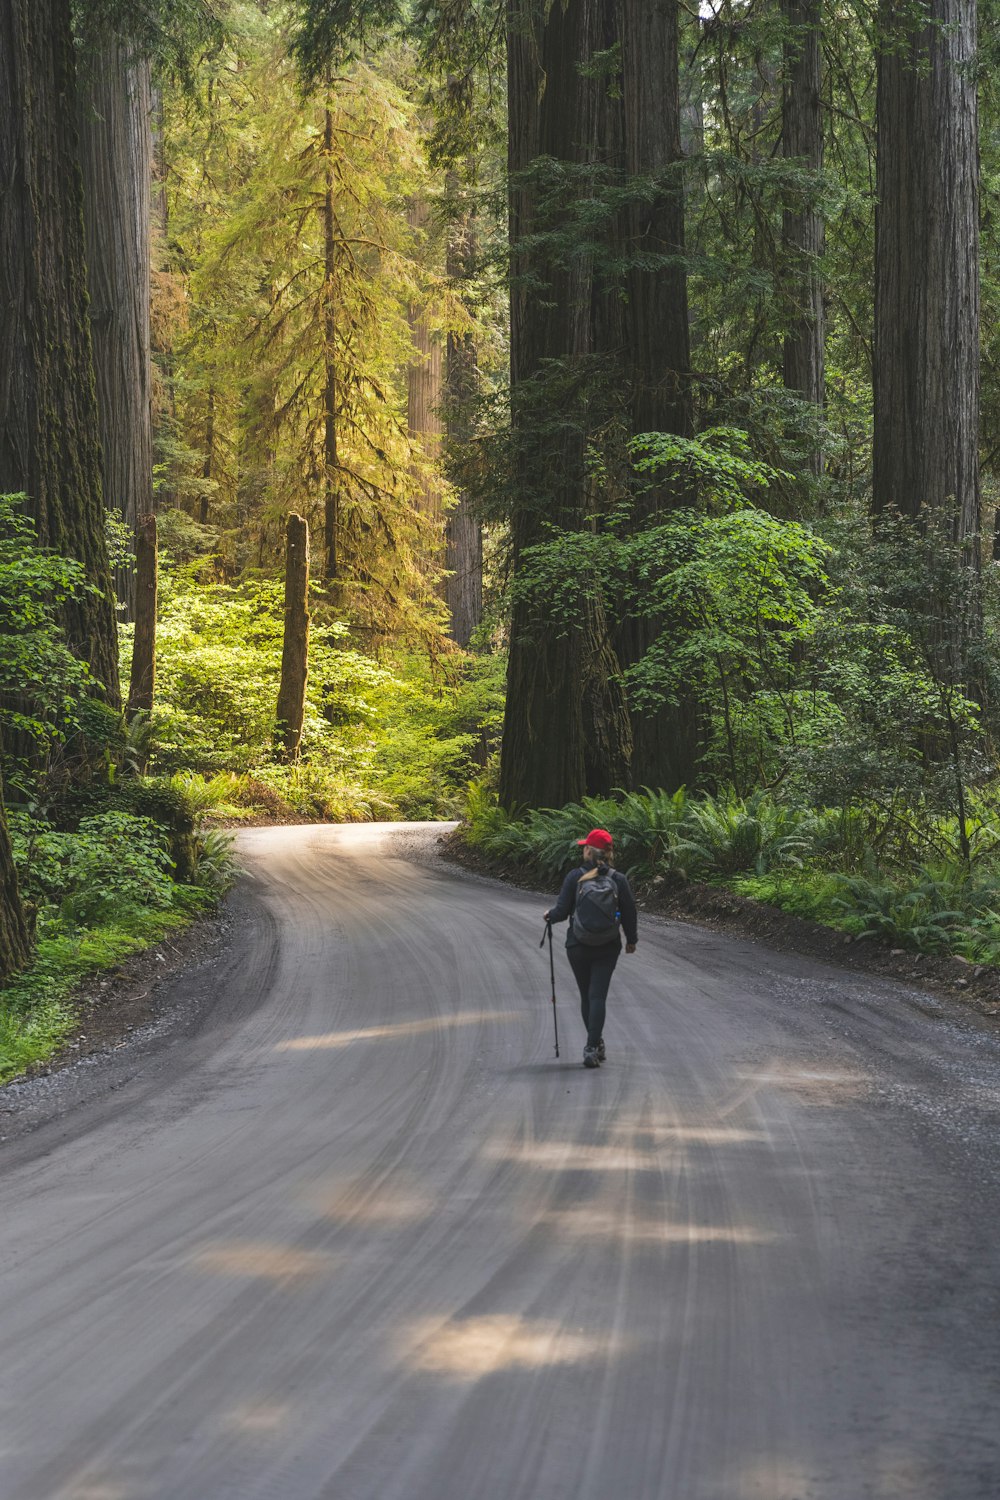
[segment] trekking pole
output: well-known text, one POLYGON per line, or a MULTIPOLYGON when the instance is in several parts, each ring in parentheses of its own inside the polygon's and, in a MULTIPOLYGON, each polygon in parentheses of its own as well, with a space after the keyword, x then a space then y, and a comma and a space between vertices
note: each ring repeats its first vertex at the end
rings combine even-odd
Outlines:
POLYGON ((552 991, 551 1000, 553 1011, 553 1018, 555 1042, 555 1056, 559 1057, 559 1047, 554 964, 552 924, 546 920, 546 927, 539 947, 544 947, 547 938, 549 943, 550 961, 550 968, 552 991))

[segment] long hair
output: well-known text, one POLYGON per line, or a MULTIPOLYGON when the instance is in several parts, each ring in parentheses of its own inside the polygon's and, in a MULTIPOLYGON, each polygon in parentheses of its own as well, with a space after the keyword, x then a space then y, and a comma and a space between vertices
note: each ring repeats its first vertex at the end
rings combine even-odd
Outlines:
POLYGON ((602 865, 613 866, 612 850, 600 850, 588 845, 584 845, 581 852, 582 863, 585 869, 590 869, 602 865))

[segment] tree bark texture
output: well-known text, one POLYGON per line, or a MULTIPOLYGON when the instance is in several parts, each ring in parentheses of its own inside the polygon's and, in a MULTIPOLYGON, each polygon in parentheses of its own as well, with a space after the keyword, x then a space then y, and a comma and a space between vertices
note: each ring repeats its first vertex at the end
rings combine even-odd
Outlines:
MULTIPOLYGON (((631 261, 626 304, 624 366, 629 396, 629 425, 633 434, 657 431, 689 436, 693 425, 690 373, 690 328, 684 251, 684 190, 677 164, 683 160, 678 0, 616 0, 622 63, 621 96, 625 180, 646 181, 654 190, 630 197, 626 227, 626 253, 631 261)), ((703 712, 694 700, 633 716, 632 780, 635 784, 672 788, 693 782, 703 743, 703 712)), ((625 667, 639 661, 665 626, 661 620, 621 620, 615 633, 616 652, 625 667)), ((692 501, 695 497, 668 484, 652 487, 637 500, 636 523, 644 525, 665 509, 692 501)))
POLYGON ((2 779, 0 782, 0 987, 26 964, 30 949, 29 933, 19 890, 16 870, 14 865, 4 807, 2 779))
MULTIPOLYGON (((80 154, 83 180, 90 316, 102 453, 102 476, 104 505, 118 512, 131 528, 153 508, 151 411, 150 296, 151 281, 150 234, 152 147, 150 66, 147 60, 132 57, 112 31, 104 30, 85 47, 80 64, 80 154)), ((120 601, 132 612, 135 586, 132 572, 123 568, 116 580, 120 601)))
MULTIPOLYGON (((584 413, 586 366, 594 354, 594 271, 588 256, 567 257, 526 243, 540 225, 536 190, 523 174, 541 156, 580 167, 595 163, 606 83, 582 75, 581 68, 606 49, 606 19, 601 0, 572 0, 550 6, 543 0, 508 0, 508 65, 511 286, 511 384, 519 499, 512 518, 514 575, 524 549, 544 538, 546 519, 570 531, 587 525, 584 413), (566 419, 556 433, 549 423, 538 429, 539 409, 552 407, 551 361, 560 361, 559 398, 566 419)), ((558 805, 626 781, 632 736, 602 609, 589 601, 571 631, 560 635, 537 603, 519 600, 513 608, 499 797, 506 807, 558 805)))
MULTIPOLYGON (((825 225, 818 208, 790 202, 783 212, 782 240, 792 288, 792 316, 783 344, 784 386, 822 410, 825 403, 825 316, 820 262, 825 248, 825 225)), ((782 158, 818 173, 823 168, 824 150, 822 95, 821 0, 782 0, 783 15, 788 31, 784 46, 784 71, 782 95, 782 158)), ((822 453, 817 450, 812 465, 817 474, 822 471, 822 453)))
POLYGON ((977 19, 975 0, 930 0, 926 24, 919 24, 905 0, 881 0, 880 17, 883 44, 878 61, 873 493, 875 512, 917 517, 923 505, 955 507, 954 534, 957 541, 978 534, 980 521, 979 430, 979 181, 976 77, 977 19))
POLYGON ((626 321, 626 362, 631 382, 631 413, 634 432, 663 431, 689 436, 692 428, 689 323, 684 244, 684 190, 677 168, 682 159, 678 0, 617 0, 622 63, 621 100, 624 117, 625 170, 628 179, 650 179, 656 190, 629 201, 627 249, 631 258, 652 257, 649 267, 634 263, 629 273, 626 321))
MULTIPOLYGON (((431 331, 426 318, 418 308, 411 306, 407 312, 415 355, 408 369, 407 402, 408 432, 410 440, 421 448, 426 458, 435 463, 439 462, 444 427, 441 410, 444 393, 444 367, 442 343, 431 331)), ((437 519, 442 516, 442 489, 430 476, 422 475, 419 480, 418 506, 422 513, 437 519)), ((418 199, 411 202, 408 208, 408 222, 415 231, 425 231, 430 221, 430 212, 426 202, 418 199)))
MULTIPOLYGON (((481 524, 472 511, 468 494, 460 493, 445 520, 446 556, 445 600, 450 614, 449 634, 461 647, 467 648, 483 617, 483 549, 481 524)), ((478 354, 472 334, 448 334, 445 367, 446 429, 449 444, 456 447, 467 444, 472 436, 471 408, 478 389, 478 354)), ((477 255, 475 223, 470 211, 464 215, 450 228, 445 269, 451 286, 459 290, 474 271, 477 255)), ((457 190, 457 179, 449 181, 450 195, 457 190)))
POLYGON ((79 561, 94 589, 67 604, 63 622, 71 649, 87 661, 115 707, 120 703, 115 606, 105 535, 98 425, 87 302, 82 197, 77 157, 75 64, 69 0, 0 0, 0 161, 3 165, 0 223, 0 492, 24 492, 42 544, 79 561))
POLYGON ((288 517, 286 532, 284 627, 281 676, 277 707, 277 741, 283 759, 291 763, 298 758, 302 736, 308 668, 309 613, 308 608, 309 564, 309 539, 307 521, 299 515, 293 514, 288 517))
POLYGON ((157 517, 151 512, 137 519, 136 532, 135 624, 128 707, 130 715, 140 710, 150 712, 154 700, 158 575, 157 517))

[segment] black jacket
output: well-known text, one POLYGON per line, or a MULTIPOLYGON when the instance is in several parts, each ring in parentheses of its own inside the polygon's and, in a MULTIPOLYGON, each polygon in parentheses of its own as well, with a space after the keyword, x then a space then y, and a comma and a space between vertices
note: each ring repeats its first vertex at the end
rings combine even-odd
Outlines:
MULTIPOLYGON (((637 911, 634 898, 626 876, 618 871, 612 869, 611 874, 618 888, 621 924, 627 943, 634 945, 637 941, 637 911)), ((572 915, 575 908, 577 886, 581 877, 585 872, 585 867, 577 867, 566 876, 556 902, 548 912, 548 920, 553 923, 562 922, 572 915)), ((567 934, 566 947, 578 946, 571 923, 567 934)), ((603 864, 598 867, 599 873, 607 874, 610 868, 603 864)), ((620 937, 611 940, 620 949, 620 937)))

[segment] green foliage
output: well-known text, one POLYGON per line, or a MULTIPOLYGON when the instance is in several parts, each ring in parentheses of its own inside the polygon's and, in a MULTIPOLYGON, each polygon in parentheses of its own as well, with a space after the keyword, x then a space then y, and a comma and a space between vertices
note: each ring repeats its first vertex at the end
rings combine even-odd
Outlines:
POLYGON ((124 912, 143 908, 166 909, 172 902, 174 886, 170 876, 173 867, 167 851, 165 832, 150 819, 119 811, 110 811, 83 818, 73 834, 59 831, 35 817, 13 811, 9 816, 12 847, 22 889, 28 900, 55 905, 64 921, 79 927, 94 926, 124 912))
POLYGON ((963 922, 963 910, 949 905, 949 898, 958 893, 942 888, 947 884, 926 874, 906 889, 858 876, 845 879, 841 894, 834 898, 834 904, 850 921, 851 926, 859 938, 874 938, 889 944, 927 953, 943 953, 952 951, 957 930, 963 922))
MULTIPOLYGON (((0 728, 10 737, 33 744, 36 755, 48 760, 80 732, 96 686, 87 668, 67 648, 58 622, 61 608, 88 588, 82 566, 38 546, 33 523, 24 516, 20 507, 23 496, 0 496, 0 728)), ((6 766, 8 785, 23 792, 31 780, 25 764, 6 766)))
POLYGON ((307 86, 316 87, 331 70, 381 40, 385 32, 401 23, 406 10, 400 0, 297 0, 295 27, 293 33, 293 51, 307 86))
POLYGON ((725 878, 742 871, 751 871, 759 875, 783 866, 800 865, 814 850, 818 819, 811 810, 790 807, 777 802, 765 792, 757 791, 745 800, 730 792, 715 798, 708 797, 690 806, 678 846, 692 873, 725 878))
POLYGON ((51 1056, 77 1025, 74 995, 89 975, 118 967, 124 960, 189 922, 198 905, 189 898, 167 908, 129 908, 104 925, 88 929, 67 928, 57 919, 42 919, 39 923, 39 938, 32 964, 0 993, 0 1084, 51 1056))
POLYGON ((85 41, 101 41, 103 28, 109 28, 153 60, 166 73, 190 82, 193 61, 203 49, 217 49, 225 35, 225 0, 76 0, 75 9, 79 29, 85 41))
MULTIPOLYGON (((337 582, 329 602, 374 637, 425 643, 438 636, 443 612, 435 584, 441 565, 442 522, 420 506, 424 489, 447 490, 419 435, 407 430, 407 368, 415 356, 410 318, 419 318, 435 339, 473 327, 468 306, 448 288, 437 208, 438 186, 428 175, 408 53, 338 67, 319 91, 304 98, 287 47, 287 12, 280 16, 245 4, 234 10, 234 35, 222 58, 205 65, 196 97, 167 97, 164 148, 170 160, 171 265, 160 283, 160 300, 174 352, 163 375, 173 393, 171 420, 160 441, 164 488, 201 518, 167 541, 179 558, 197 556, 207 542, 227 580, 278 565, 286 515, 291 509, 307 517, 315 542, 324 542, 328 500, 337 512, 337 582), (413 223, 406 209, 415 202, 429 206, 426 225, 413 223), (335 435, 326 421, 330 380, 336 387, 335 435)), ((314 22, 339 28, 339 17, 307 6, 314 22)))
POLYGON ((464 832, 468 844, 553 884, 580 858, 575 841, 592 825, 606 826, 614 837, 617 863, 647 887, 695 878, 721 883, 750 898, 843 930, 859 940, 875 940, 915 952, 959 955, 975 962, 1000 963, 1000 828, 980 821, 965 830, 977 860, 969 869, 954 824, 926 809, 910 828, 904 856, 888 871, 866 835, 879 828, 879 808, 819 809, 782 803, 760 790, 744 800, 730 791, 718 797, 645 792, 530 812, 514 819, 500 808, 489 784, 481 780, 468 788, 464 832))
POLYGON ((501 657, 462 656, 456 652, 433 665, 422 657, 398 658, 393 675, 376 694, 378 712, 371 775, 387 804, 402 809, 409 818, 437 818, 457 815, 466 781, 497 751, 502 726, 505 664, 501 657))
MULTIPOLYGON (((301 762, 290 768, 273 763, 273 742, 283 626, 282 599, 278 584, 254 580, 238 585, 198 583, 190 570, 165 568, 158 642, 158 689, 148 749, 154 771, 171 776, 170 787, 187 798, 195 815, 329 818, 344 821, 399 815, 435 818, 451 815, 464 784, 496 749, 503 719, 504 659, 452 651, 436 659, 404 652, 380 661, 349 646, 347 628, 341 623, 314 624, 310 635, 309 676, 301 762)), ((123 782, 120 796, 131 796, 123 782)))
POLYGON ((234 843, 232 835, 220 829, 201 830, 195 843, 191 874, 191 879, 196 886, 213 897, 220 897, 232 886, 237 876, 239 867, 234 854, 234 843))
MULTIPOLYGON (((35 923, 37 941, 32 964, 0 993, 0 1082, 51 1055, 75 1025, 74 997, 84 979, 98 970, 110 969, 189 921, 225 893, 237 874, 229 835, 217 830, 189 833, 198 810, 191 786, 139 781, 128 784, 131 804, 157 813, 160 820, 115 806, 80 816, 75 828, 56 827, 33 811, 15 810, 9 814, 12 849, 20 885, 35 923), (170 850, 182 837, 188 884, 179 884, 170 850)), ((92 787, 87 795, 96 800, 99 793, 92 787)), ((105 787, 103 797, 116 794, 105 787)))
POLYGON ((667 475, 671 486, 677 494, 697 494, 703 507, 710 512, 722 512, 742 508, 752 495, 766 495, 775 486, 792 477, 755 457, 747 431, 735 427, 717 426, 707 429, 696 437, 687 438, 671 433, 655 432, 640 434, 631 440, 629 447, 635 472, 658 483, 667 475))
MULTIPOLYGON (((183 572, 165 572, 157 648, 158 695, 153 717, 153 765, 166 772, 192 767, 245 772, 270 757, 274 734, 283 627, 283 600, 278 583, 249 581, 239 586, 219 584, 199 585, 183 572)), ((309 684, 303 740, 303 754, 342 759, 348 746, 361 744, 373 716, 372 694, 388 675, 373 659, 344 646, 344 626, 318 626, 310 636, 309 684)))

